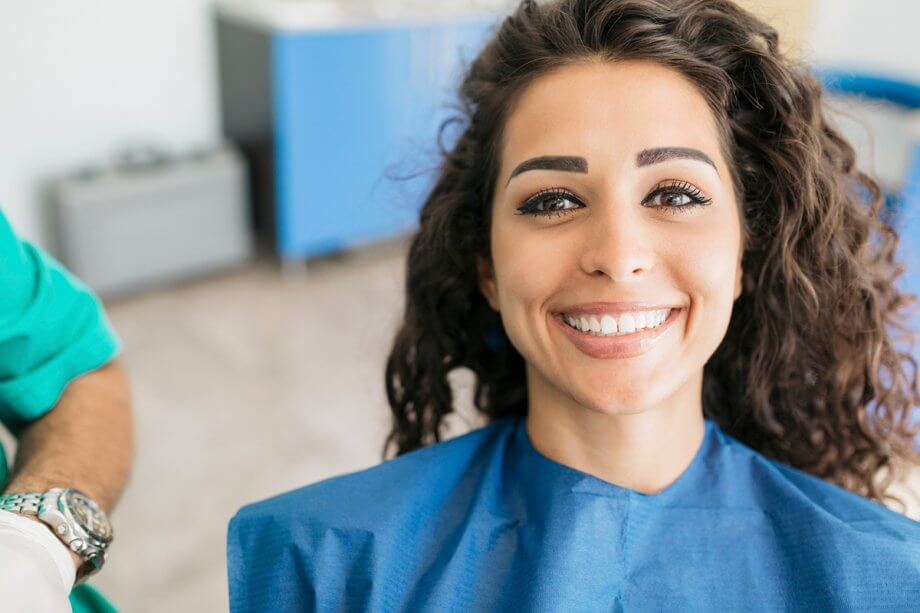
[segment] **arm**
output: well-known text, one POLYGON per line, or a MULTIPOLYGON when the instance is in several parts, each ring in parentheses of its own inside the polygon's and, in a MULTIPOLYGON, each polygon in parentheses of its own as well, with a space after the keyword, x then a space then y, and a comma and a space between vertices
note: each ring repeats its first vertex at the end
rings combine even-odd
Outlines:
MULTIPOLYGON (((121 367, 113 361, 121 346, 98 298, 51 256, 16 236, 0 210, 0 419, 19 441, 12 482, 7 482, 5 457, 0 456, 0 486, 7 493, 42 492, 52 487, 70 487, 82 490, 105 510, 111 510, 124 486, 133 454, 133 439, 128 388, 121 367)), ((68 607, 65 602, 80 560, 41 522, 32 516, 5 512, 0 513, 0 595, 4 607, 10 602, 32 602, 43 597, 49 611, 68 607)))
POLYGON ((25 427, 21 434, 12 477, 5 492, 43 491, 53 487, 71 487, 81 490, 98 502, 107 513, 111 511, 127 480, 133 455, 133 429, 128 384, 123 371, 116 360, 99 369, 78 377, 69 384, 53 409, 25 427))
POLYGON ((6 492, 43 491, 51 487, 72 487, 82 490, 106 510, 110 510, 124 485, 131 460, 133 442, 128 387, 123 371, 114 360, 120 345, 98 298, 50 255, 17 237, 0 211, 0 419, 20 441, 12 481, 3 485, 6 492))
MULTIPOLYGON (((20 437, 12 478, 5 489, 8 493, 46 490, 55 487, 71 487, 81 490, 95 500, 108 514, 112 510, 127 480, 133 456, 133 426, 127 380, 119 364, 114 361, 97 370, 83 375, 69 384, 53 409, 26 427, 20 437)), ((78 554, 67 551, 76 569, 83 563, 78 554)), ((31 520, 41 523, 36 517, 31 520)))

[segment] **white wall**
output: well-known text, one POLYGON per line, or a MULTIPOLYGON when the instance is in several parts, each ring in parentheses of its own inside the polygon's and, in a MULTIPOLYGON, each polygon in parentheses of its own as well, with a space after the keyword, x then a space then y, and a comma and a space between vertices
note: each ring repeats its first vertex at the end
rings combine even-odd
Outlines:
MULTIPOLYGON (((0 204, 20 233, 45 246, 49 245, 37 186, 45 178, 87 163, 104 161, 113 149, 134 138, 152 138, 174 151, 214 143, 219 136, 214 53, 207 0, 0 0, 0 204)), ((805 56, 826 63, 874 67, 920 80, 920 40, 914 31, 920 21, 920 2, 897 0, 814 0, 811 40, 804 43, 805 56)), ((493 0, 496 5, 505 5, 505 0, 493 0)))
POLYGON ((920 81, 920 38, 917 34, 917 29, 920 24, 920 2, 913 0, 813 0, 815 4, 813 30, 807 55, 817 61, 828 64, 878 70, 891 75, 920 81))
POLYGON ((0 205, 20 234, 46 245, 48 240, 37 189, 42 179, 90 162, 104 162, 112 150, 133 139, 151 138, 175 151, 212 143, 219 135, 213 47, 206 0, 158 0, 146 2, 135 0, 0 0, 0 205))

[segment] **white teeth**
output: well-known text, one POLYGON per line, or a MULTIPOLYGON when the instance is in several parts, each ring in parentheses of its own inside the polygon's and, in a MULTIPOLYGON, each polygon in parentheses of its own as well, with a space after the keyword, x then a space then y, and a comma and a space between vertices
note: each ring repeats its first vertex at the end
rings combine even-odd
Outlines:
POLYGON ((601 320, 601 326, 603 334, 613 334, 618 331, 617 322, 616 318, 608 314, 604 314, 601 320))
POLYGON ((599 318, 595 316, 584 316, 574 317, 568 315, 564 316, 564 321, 570 326, 583 332, 598 336, 630 334, 645 329, 655 328, 661 325, 668 317, 670 309, 639 312, 623 313, 617 316, 612 314, 604 314, 599 318))

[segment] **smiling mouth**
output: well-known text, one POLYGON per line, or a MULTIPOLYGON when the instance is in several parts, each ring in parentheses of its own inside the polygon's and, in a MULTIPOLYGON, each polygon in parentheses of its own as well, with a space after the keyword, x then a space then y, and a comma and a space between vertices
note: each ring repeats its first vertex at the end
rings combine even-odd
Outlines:
POLYGON ((570 327, 582 333, 599 337, 613 337, 626 336, 657 328, 663 325, 678 309, 665 309, 632 311, 613 314, 609 313, 594 315, 573 315, 561 314, 557 315, 570 327))
POLYGON ((681 321, 683 313, 688 308, 675 305, 627 305, 623 303, 600 303, 582 305, 572 308, 570 312, 558 311, 552 314, 553 325, 581 352, 595 359, 625 359, 636 358, 649 352, 665 338, 674 336, 668 333, 681 321), (613 321, 617 324, 616 332, 611 332, 613 321), (648 306, 662 306, 658 309, 652 309, 648 306), (640 329, 639 324, 644 324, 640 329))

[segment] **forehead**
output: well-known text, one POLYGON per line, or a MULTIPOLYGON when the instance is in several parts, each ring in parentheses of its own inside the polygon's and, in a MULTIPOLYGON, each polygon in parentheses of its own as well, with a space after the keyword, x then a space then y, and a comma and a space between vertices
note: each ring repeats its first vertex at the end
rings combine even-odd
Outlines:
POLYGON ((511 165, 534 155, 553 154, 578 154, 597 162, 633 161, 636 153, 645 148, 668 146, 694 147, 707 152, 722 170, 724 163, 720 156, 719 137, 716 121, 704 97, 691 81, 676 71, 653 62, 628 60, 613 62, 588 62, 562 67, 538 78, 525 89, 509 115, 502 142, 502 176, 507 176, 511 165))

